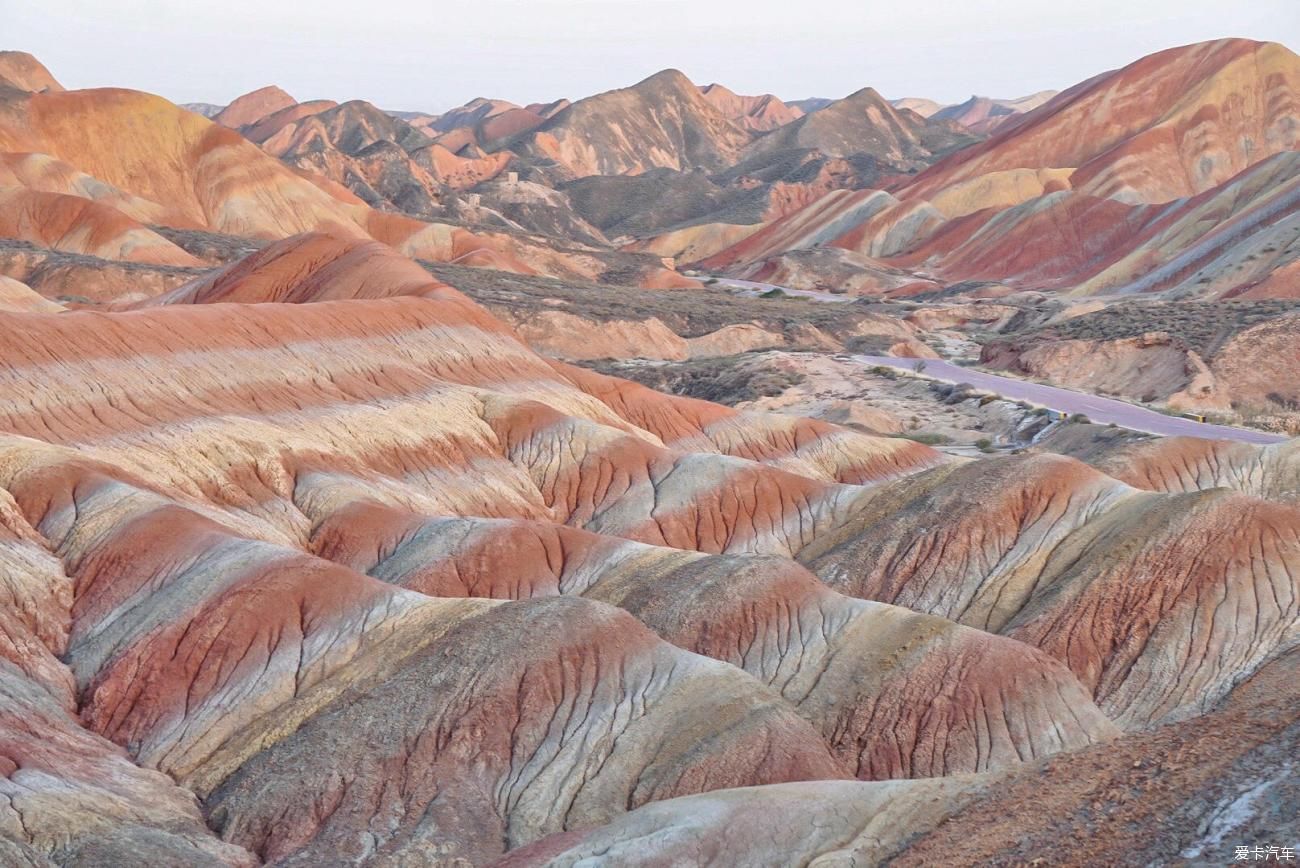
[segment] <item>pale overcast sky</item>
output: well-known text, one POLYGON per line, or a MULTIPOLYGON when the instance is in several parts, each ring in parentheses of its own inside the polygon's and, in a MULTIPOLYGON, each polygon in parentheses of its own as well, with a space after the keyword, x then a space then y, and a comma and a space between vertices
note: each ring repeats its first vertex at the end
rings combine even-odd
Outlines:
POLYGON ((783 0, 470 0, 452 3, 441 0, 96 0, 0 0, 1 47, 31 51, 68 87, 121 86, 156 92, 178 102, 226 102, 238 94, 274 82, 298 98, 367 99, 386 108, 439 111, 481 95, 525 102, 582 96, 632 83, 664 67, 678 67, 699 84, 720 81, 742 93, 773 92, 784 98, 843 95, 870 84, 889 98, 918 95, 955 103, 974 93, 1010 97, 1047 88, 1062 88, 1162 48, 1226 36, 1278 41, 1300 51, 1300 3, 1295 0, 968 0, 783 0))

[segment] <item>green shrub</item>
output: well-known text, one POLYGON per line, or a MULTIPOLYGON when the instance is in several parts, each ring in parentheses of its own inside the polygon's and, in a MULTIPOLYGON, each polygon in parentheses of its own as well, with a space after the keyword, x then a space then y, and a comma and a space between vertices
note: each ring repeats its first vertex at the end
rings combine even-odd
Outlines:
POLYGON ((1076 413, 1069 418, 1069 422, 1081 424, 1090 424, 1091 422, 1090 418, 1085 414, 1080 413, 1076 413))
POLYGON ((950 437, 942 434, 931 432, 911 432, 895 435, 898 439, 905 439, 931 446, 950 444, 952 441, 950 437))
POLYGON ((990 438, 984 437, 986 438, 981 438, 975 442, 975 446, 982 452, 987 453, 993 452, 993 442, 990 438))

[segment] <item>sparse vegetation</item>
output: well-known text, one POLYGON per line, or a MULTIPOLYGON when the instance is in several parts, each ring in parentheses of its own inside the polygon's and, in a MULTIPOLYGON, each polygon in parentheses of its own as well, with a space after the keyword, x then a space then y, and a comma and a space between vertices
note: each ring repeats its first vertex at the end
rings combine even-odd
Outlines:
POLYGON ((595 321, 659 319, 677 334, 689 338, 711 333, 726 325, 752 321, 778 332, 805 324, 833 334, 846 334, 871 313, 854 305, 813 304, 793 297, 762 299, 734 295, 720 287, 680 291, 648 291, 636 287, 567 280, 431 262, 420 263, 436 277, 452 285, 495 312, 520 315, 543 310, 562 310, 595 321))
POLYGON ((1134 337, 1151 332, 1163 332, 1208 360, 1238 332, 1282 315, 1300 313, 1300 301, 1277 299, 1248 301, 1180 302, 1126 302, 1065 320, 1035 334, 1078 340, 1113 340, 1134 337))
POLYGON ((988 437, 978 439, 975 443, 976 448, 985 453, 990 453, 994 451, 993 441, 988 437))
POLYGON ((908 432, 896 435, 897 438, 910 440, 927 445, 934 446, 952 444, 952 439, 945 435, 933 432, 908 432))
POLYGON ((190 253, 202 259, 224 263, 241 258, 265 246, 266 241, 191 229, 178 229, 162 225, 150 225, 150 229, 190 253))
MULTIPOLYGON (((845 342, 845 349, 852 354, 879 355, 887 355, 890 347, 896 342, 897 338, 891 335, 860 335, 848 338, 845 342)), ((896 369, 886 366, 875 366, 884 367, 896 373, 896 369)))
POLYGON ((1288 396, 1277 392, 1271 392, 1266 395, 1268 401, 1289 412, 1296 412, 1300 411, 1300 400, 1292 396, 1288 396))
POLYGON ((974 398, 975 389, 973 385, 969 383, 950 384, 935 382, 930 384, 930 389, 943 404, 950 406, 974 398))
POLYGON ((635 381, 660 391, 682 396, 702 399, 731 406, 765 397, 780 395, 787 389, 804 381, 802 374, 777 367, 751 353, 730 356, 654 364, 613 360, 604 360, 585 364, 597 371, 635 381))

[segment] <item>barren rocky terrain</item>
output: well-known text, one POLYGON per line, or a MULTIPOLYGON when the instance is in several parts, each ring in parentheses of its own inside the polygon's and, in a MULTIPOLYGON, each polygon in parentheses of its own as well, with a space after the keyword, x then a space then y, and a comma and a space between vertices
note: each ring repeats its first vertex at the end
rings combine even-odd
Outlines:
POLYGON ((295 96, 269 85, 220 106, 117 88, 68 90, 31 54, 0 51, 0 864, 11 865, 319 866, 1228 864, 1241 843, 1300 847, 1300 439, 1300 292, 1299 58, 1279 44, 1226 39, 1163 51, 1061 91, 946 105, 859 88, 843 99, 788 100, 695 83, 674 69, 612 91, 525 105, 485 97, 439 114, 295 96), (1272 442, 1153 436, 926 373, 940 362, 1104 395, 1162 412, 1273 433, 1272 442))

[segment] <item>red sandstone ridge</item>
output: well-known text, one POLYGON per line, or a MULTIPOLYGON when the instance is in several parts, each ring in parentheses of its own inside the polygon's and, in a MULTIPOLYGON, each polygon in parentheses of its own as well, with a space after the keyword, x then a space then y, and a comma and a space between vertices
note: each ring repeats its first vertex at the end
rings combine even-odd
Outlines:
MULTIPOLYGON (((556 249, 542 240, 480 232, 369 208, 357 197, 321 175, 291 169, 235 132, 154 96, 134 91, 106 89, 49 93, 6 92, 0 126, 0 180, 9 174, 21 185, 98 200, 136 220, 266 240, 312 231, 380 240, 411 256, 440 261, 458 261, 524 273, 544 273, 566 277, 595 278, 608 267, 598 259, 556 249)), ((158 261, 179 265, 184 255, 173 251, 158 261)), ((51 226, 64 219, 56 215, 41 218, 51 226)), ((64 243, 85 245, 68 237, 64 243)), ((490 160, 498 169, 503 160, 490 160)))
POLYGON ((382 298, 409 295, 439 296, 454 292, 415 263, 383 244, 321 234, 292 237, 272 245, 228 267, 192 281, 140 305, 146 307, 176 304, 250 303, 299 303, 345 299, 382 298))
POLYGON ((904 168, 919 169, 930 163, 937 155, 972 142, 976 138, 959 126, 950 122, 924 118, 909 111, 899 111, 869 86, 795 120, 758 139, 749 149, 748 156, 769 156, 782 151, 810 148, 832 157, 847 157, 856 154, 869 154, 884 162, 904 168))
POLYGON ((700 88, 703 95, 729 119, 745 128, 755 132, 767 132, 802 117, 804 113, 801 109, 788 105, 771 94, 756 96, 740 96, 722 85, 716 83, 700 88))
MULTIPOLYGON (((447 847, 481 863, 553 836, 624 824, 627 811, 732 787, 800 782, 830 796, 844 779, 954 777, 957 792, 979 792, 1023 766, 1202 714, 1288 646, 1300 596, 1300 516, 1293 507, 1220 491, 1169 494, 1139 491, 1070 459, 1037 455, 952 464, 921 444, 680 398, 539 358, 484 310, 377 243, 314 235, 275 244, 141 311, 0 314, 0 392, 14 397, 0 412, 0 577, 23 606, 0 618, 2 676, 64 716, 79 701, 81 752, 139 773, 132 797, 151 811, 128 827, 107 807, 105 854, 181 844, 148 830, 163 828, 229 865, 260 858, 318 860, 353 847, 374 802, 399 797, 402 817, 440 817, 447 847), (199 796, 214 837, 172 802, 178 785, 199 796), (1197 632, 1224 598, 1242 614, 1219 630, 1197 632)), ((83 789, 136 779, 56 757, 48 769, 63 784, 49 812, 31 814, 28 847, 45 854, 57 838, 90 847, 81 810, 83 789)), ((401 821, 373 833, 385 853, 412 854, 423 845, 419 822, 401 821)), ((891 783, 902 800, 948 783, 891 783)))
POLYGON ((968 400, 987 437, 1015 424, 1021 447, 939 452, 892 407, 950 408, 968 392, 863 366, 863 352, 934 356, 983 348, 985 361, 1125 395, 1138 388, 1224 408, 1234 399, 1300 404, 1300 316, 1287 301, 1227 301, 1283 291, 1296 263, 1300 162, 1285 148, 1216 175, 1222 137, 1293 130, 1286 55, 1236 40, 1174 51, 1139 64, 1158 106, 1128 71, 1105 75, 1018 117, 975 105, 970 124, 1006 117, 993 142, 921 170, 967 135, 863 89, 845 100, 795 104, 696 87, 675 71, 567 106, 475 102, 439 120, 260 91, 231 103, 221 123, 132 90, 63 91, 24 55, 0 61, 0 648, 0 864, 209 866, 954 864, 1228 862, 1230 841, 1294 841, 1300 794, 1290 765, 1300 748, 1300 453, 1296 446, 1161 439, 1078 421, 1057 425, 998 395, 968 400), (1138 123, 1080 164, 978 165, 1068 150, 1080 102, 1138 123), (817 292, 813 299, 702 287, 671 267, 687 251, 708 267, 817 292), (1205 189, 1155 203, 1128 194, 1172 182, 1176 167, 1206 176, 1205 189), (803 396, 846 424, 757 410, 803 396), (601 370, 689 387, 737 406, 663 393, 601 370), (639 357, 593 370, 540 354, 639 357), (852 404, 816 373, 833 366, 857 390, 852 404), (837 303, 847 294, 911 297, 906 303, 837 303), (1069 306, 1034 287, 1092 296, 1069 306))
POLYGON ((1220 184, 1254 163, 1282 151, 1295 150, 1300 140, 1294 118, 1300 90, 1300 58, 1280 44, 1233 39, 1192 45, 1156 53, 1114 72, 1102 74, 1061 93, 1007 130, 934 166, 905 187, 905 196, 929 198, 945 187, 992 173, 1027 167, 1071 170, 1071 187, 1088 194, 1130 202, 1163 202, 1200 193, 1220 184))
POLYGON ((536 128, 569 105, 567 100, 521 107, 507 101, 478 98, 460 107, 450 110, 427 124, 425 129, 450 151, 458 152, 467 147, 491 147, 536 128))
POLYGON ((659 167, 678 169, 697 167, 720 169, 735 162, 753 136, 720 113, 692 82, 678 70, 664 70, 633 86, 579 100, 525 136, 516 147, 529 156, 546 157, 559 163, 572 176, 635 174, 659 167))
MULTIPOLYGON (((951 120, 975 132, 987 134, 1056 97, 1057 92, 1048 90, 1015 99, 995 99, 987 97, 973 96, 966 102, 951 106, 925 105, 923 115, 943 120, 951 120)), ((898 107, 904 107, 907 99, 893 103, 898 107)))
POLYGON ((109 259, 183 266, 198 266, 199 260, 110 206, 76 196, 40 192, 21 188, 0 188, 0 235, 25 240, 44 247, 109 259))
POLYGON ((295 105, 298 101, 281 89, 273 85, 264 87, 238 97, 213 117, 214 122, 237 129, 260 120, 270 114, 295 105))
POLYGON ((210 228, 230 234, 273 237, 322 225, 355 226, 348 205, 298 177, 232 131, 178 108, 160 98, 133 91, 107 89, 31 95, 10 104, 10 115, 0 127, 0 150, 48 154, 72 165, 91 176, 161 206, 170 225, 210 228), (144 122, 125 125, 125 117, 142 118, 144 122))
POLYGON ((30 54, 18 51, 0 51, 0 84, 23 91, 36 92, 62 92, 63 88, 37 59, 30 54))
MULTIPOLYGON (((1291 216, 1295 211, 1300 58, 1279 44, 1226 40, 1164 51, 1073 87, 1008 123, 986 142, 958 151, 892 191, 897 202, 873 191, 834 191, 703 260, 706 268, 750 268, 805 247, 833 246, 876 258, 925 282, 997 281, 1031 289, 1070 290, 1076 294, 1158 293, 1177 298, 1292 298, 1285 274, 1297 255, 1291 216)), ((758 148, 829 111, 825 108, 760 140, 758 148)))

